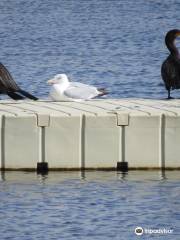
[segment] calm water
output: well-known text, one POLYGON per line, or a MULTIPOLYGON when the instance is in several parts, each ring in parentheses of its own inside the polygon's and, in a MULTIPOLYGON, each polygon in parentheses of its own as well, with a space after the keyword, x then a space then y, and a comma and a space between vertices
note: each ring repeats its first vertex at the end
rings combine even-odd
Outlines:
MULTIPOLYGON (((73 80, 98 86, 105 86, 109 89, 111 98, 133 97, 156 98, 163 98, 167 95, 161 80, 160 73, 160 67, 168 52, 164 44, 164 35, 169 29, 176 28, 180 28, 180 0, 174 0, 80 0, 0 0, 0 61, 6 65, 21 86, 40 97, 45 98, 49 90, 46 81, 57 73, 66 73, 73 80)), ((180 96, 179 90, 173 96, 180 96)))
POLYGON ((47 176, 38 176, 34 173, 26 173, 6 172, 2 178, 0 185, 0 235, 2 240, 8 239, 19 240, 43 239, 47 240, 51 239, 84 240, 107 240, 112 239, 123 240, 140 239, 135 235, 134 230, 137 226, 154 229, 164 228, 173 230, 172 234, 161 235, 157 234, 151 235, 146 233, 141 237, 144 239, 179 239, 180 233, 180 206, 179 201, 180 197, 179 172, 174 171, 166 172, 166 178, 163 178, 159 172, 153 172, 133 171, 124 176, 120 173, 114 172, 52 172, 47 176))
MULTIPOLYGON (((73 80, 97 86, 104 86, 109 89, 111 98, 133 97, 154 98, 164 98, 166 94, 160 75, 160 67, 168 52, 164 44, 164 35, 170 28, 180 28, 180 0, 68 0, 0 0, 0 61, 6 65, 18 83, 25 89, 42 98, 46 98, 49 90, 46 81, 57 73, 66 73, 73 80)), ((134 230, 137 225, 146 228, 162 228, 173 229, 173 235, 143 235, 148 239, 179 239, 180 231, 179 221, 180 217, 180 184, 178 172, 167 172, 167 179, 163 179, 158 172, 131 172, 124 177, 114 172, 86 172, 84 177, 78 172, 68 173, 51 173, 45 177, 40 177, 33 173, 5 173, 0 184, 0 236, 1 240, 8 239, 26 240, 35 239, 75 239, 92 240, 104 239, 137 239, 134 230)), ((173 96, 179 96, 180 92, 176 91, 173 96)))

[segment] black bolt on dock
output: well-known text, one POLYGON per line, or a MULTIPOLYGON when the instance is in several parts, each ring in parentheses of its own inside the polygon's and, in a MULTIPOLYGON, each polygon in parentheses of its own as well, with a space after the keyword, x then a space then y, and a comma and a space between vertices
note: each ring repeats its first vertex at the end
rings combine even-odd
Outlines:
POLYGON ((38 162, 37 165, 37 173, 40 174, 44 174, 48 173, 48 163, 46 162, 38 162))
POLYGON ((117 171, 126 172, 128 172, 128 162, 117 162, 117 171))

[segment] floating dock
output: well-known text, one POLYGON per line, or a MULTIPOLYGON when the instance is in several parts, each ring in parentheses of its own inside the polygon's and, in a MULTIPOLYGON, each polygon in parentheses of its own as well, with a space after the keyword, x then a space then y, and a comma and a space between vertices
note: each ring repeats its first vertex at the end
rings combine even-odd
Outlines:
POLYGON ((35 169, 39 166, 55 170, 100 169, 114 169, 118 168, 141 169, 180 169, 180 100, 174 100, 124 99, 104 99, 79 102, 24 101, 12 101, 2 100, 0 104, 0 168, 4 170, 31 169, 35 169))

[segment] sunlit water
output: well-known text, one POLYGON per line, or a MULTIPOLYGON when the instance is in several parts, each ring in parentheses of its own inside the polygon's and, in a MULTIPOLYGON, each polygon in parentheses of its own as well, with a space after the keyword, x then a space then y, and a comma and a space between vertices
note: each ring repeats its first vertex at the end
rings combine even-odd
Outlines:
POLYGON ((132 171, 125 175, 115 172, 87 172, 82 173, 80 172, 51 172, 46 176, 37 175, 34 173, 7 172, 3 175, 0 184, 0 235, 2 240, 7 239, 23 240, 38 239, 42 240, 57 239, 78 240, 76 239, 89 240, 100 239, 104 240, 115 239, 119 240, 134 239, 138 239, 134 232, 135 228, 138 226, 149 229, 172 229, 174 233, 164 235, 156 234, 152 235, 148 234, 143 234, 143 239, 179 239, 180 233, 180 206, 179 201, 180 197, 179 172, 174 171, 168 172, 162 176, 160 172, 155 171, 151 172, 136 171, 132 171))
MULTIPOLYGON (((162 83, 160 72, 161 63, 166 57, 168 52, 164 44, 164 35, 169 29, 180 28, 180 0, 63 0, 0 0, 0 61, 6 65, 20 86, 41 98, 46 98, 49 91, 46 81, 58 73, 66 73, 72 80, 94 85, 107 87, 110 93, 109 98, 137 97, 150 98, 166 98, 166 92, 162 83)), ((0 184, 0 239, 20 240, 43 239, 63 239, 72 240, 81 239, 85 240, 112 239, 140 239, 134 233, 135 226, 140 226, 144 228, 162 228, 173 229, 173 235, 142 235, 147 239, 179 239, 180 231, 179 223, 180 219, 180 197, 179 172, 168 172, 165 179, 157 172, 144 172, 132 172, 124 176, 115 172, 87 172, 83 174, 79 172, 51 173, 47 177, 38 176, 34 173, 5 173, 0 184)), ((175 91, 174 96, 180 96, 179 91, 175 91)))
MULTIPOLYGON (((42 98, 46 98, 49 91, 46 81, 58 73, 66 73, 72 80, 95 85, 96 86, 106 86, 110 92, 109 97, 112 98, 133 97, 154 98, 162 98, 166 97, 166 92, 163 85, 160 74, 160 69, 162 61, 166 58, 168 52, 164 44, 164 35, 169 29, 176 28, 180 28, 180 17, 179 13, 180 9, 180 4, 179 0, 84 0, 28 0, 0 0, 0 61, 6 65, 18 83, 25 89, 42 98)), ((177 90, 173 95, 178 97, 180 94, 177 90)))

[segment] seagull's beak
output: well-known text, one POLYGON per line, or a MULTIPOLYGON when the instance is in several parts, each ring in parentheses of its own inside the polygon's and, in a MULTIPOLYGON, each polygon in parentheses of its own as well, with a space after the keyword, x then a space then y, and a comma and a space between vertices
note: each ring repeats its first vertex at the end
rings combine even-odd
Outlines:
POLYGON ((55 84, 55 80, 53 79, 51 79, 47 81, 47 84, 51 84, 49 85, 55 84))

